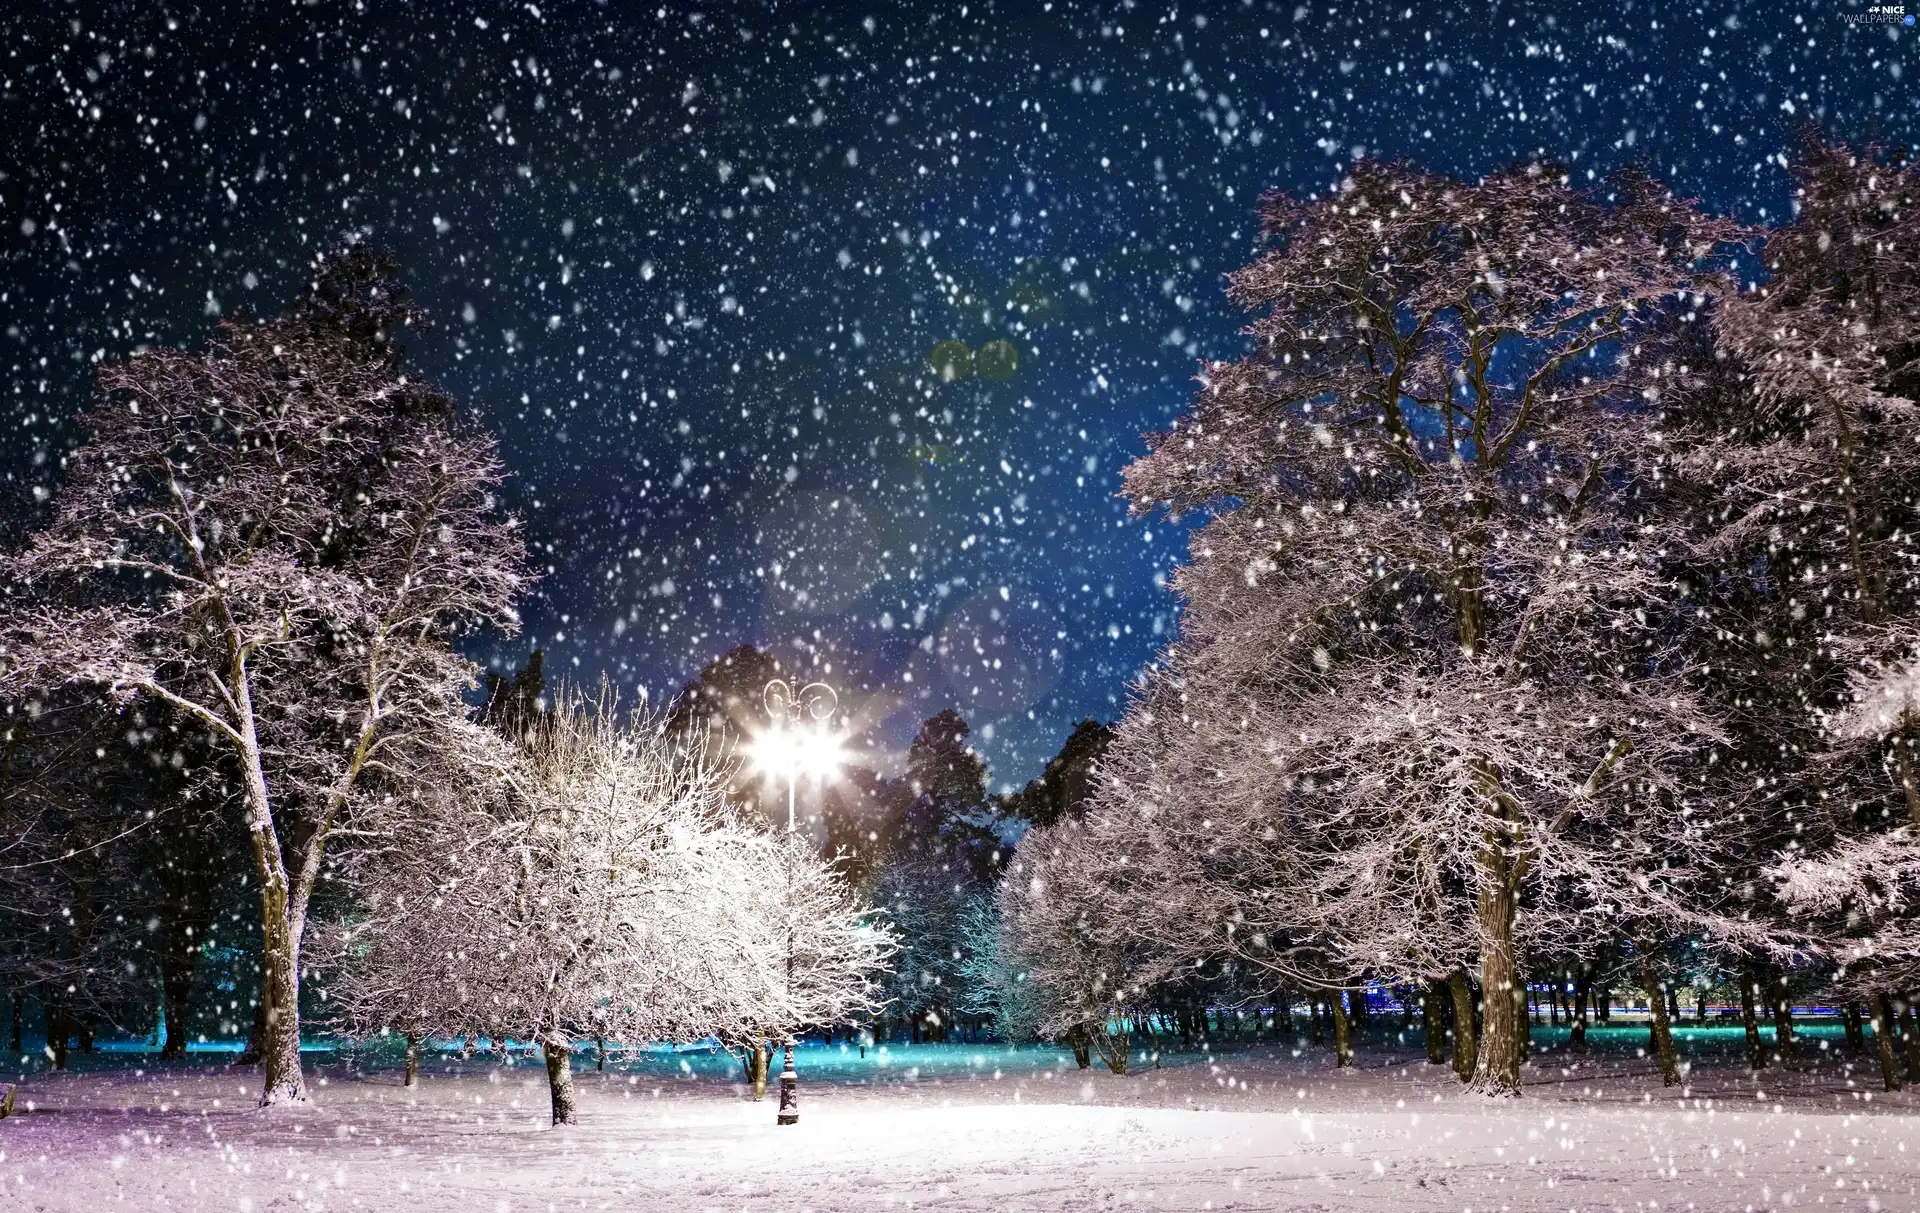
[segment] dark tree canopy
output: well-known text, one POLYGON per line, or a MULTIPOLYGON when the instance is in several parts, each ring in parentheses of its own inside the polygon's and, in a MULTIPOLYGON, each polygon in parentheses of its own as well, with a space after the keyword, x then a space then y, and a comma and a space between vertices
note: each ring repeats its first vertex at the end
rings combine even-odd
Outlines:
POLYGON ((765 686, 771 681, 786 674, 778 659, 754 646, 743 642, 707 663, 682 689, 669 710, 669 730, 688 731, 701 727, 708 729, 716 741, 723 739, 732 743, 766 726, 768 717, 764 699, 765 686))
POLYGON ((509 676, 488 673, 485 680, 485 701, 478 715, 479 721, 517 739, 536 724, 547 708, 545 675, 543 669, 544 653, 536 648, 530 655, 526 664, 509 676))
POLYGON ((1094 768, 1113 738, 1110 727, 1090 717, 1077 724, 1056 754, 1048 760, 1040 775, 1003 802, 1002 813, 1019 818, 1034 826, 1050 825, 1068 816, 1082 814, 1091 791, 1094 768))

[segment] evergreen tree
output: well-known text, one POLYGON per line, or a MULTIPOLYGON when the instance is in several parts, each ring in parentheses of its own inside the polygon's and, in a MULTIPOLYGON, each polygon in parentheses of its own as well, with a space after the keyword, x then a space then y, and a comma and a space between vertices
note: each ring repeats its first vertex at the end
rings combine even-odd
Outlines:
POLYGON ((904 776, 905 806, 897 845, 904 851, 957 872, 963 870, 971 877, 985 876, 1000 842, 991 829, 987 802, 988 774, 985 762, 967 743, 971 729, 960 714, 949 707, 924 721, 909 747, 904 776))
POLYGON ((1006 798, 1001 808, 1002 815, 1017 817, 1033 826, 1049 826, 1065 817, 1083 812, 1092 787, 1093 770, 1113 738, 1110 727, 1089 717, 1077 724, 1056 754, 1050 758, 1040 774, 1020 791, 1006 798))

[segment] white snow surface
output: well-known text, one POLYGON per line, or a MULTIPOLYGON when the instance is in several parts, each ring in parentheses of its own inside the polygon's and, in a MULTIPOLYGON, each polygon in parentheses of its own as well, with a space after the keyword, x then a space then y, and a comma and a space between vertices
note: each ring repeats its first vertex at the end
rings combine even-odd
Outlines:
POLYGON ((0 1122, 0 1209, 9 1210, 599 1210, 1073 1210, 1114 1208, 1368 1211, 1920 1209, 1920 1106, 1910 1093, 1883 1095, 1869 1057, 1848 1065, 1834 1054, 1755 1077, 1729 1059, 1694 1066, 1685 1087, 1662 1091, 1648 1062, 1629 1056, 1535 1056, 1521 1098, 1493 1102, 1470 1094, 1408 1050, 1363 1051, 1356 1068, 1337 1072, 1324 1052, 1251 1045, 1167 1056, 1126 1076, 1079 1070, 1057 1050, 993 1045, 895 1046, 863 1058, 838 1045, 801 1049, 802 1117, 798 1127, 775 1127, 775 1097, 752 1103, 726 1055, 653 1053, 579 1074, 580 1123, 551 1130, 541 1065, 433 1055, 416 1090, 372 1057, 315 1066, 310 1107, 261 1111, 252 1106, 259 1075, 203 1056, 163 1068, 138 1055, 87 1059, 100 1069, 26 1075, 19 1116, 0 1122))

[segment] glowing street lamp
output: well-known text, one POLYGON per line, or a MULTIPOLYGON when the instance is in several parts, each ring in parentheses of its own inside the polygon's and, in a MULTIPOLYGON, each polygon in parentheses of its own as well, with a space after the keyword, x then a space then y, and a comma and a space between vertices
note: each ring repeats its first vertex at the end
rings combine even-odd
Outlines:
MULTIPOLYGON (((837 694, 826 683, 814 682, 795 690, 786 680, 774 679, 766 685, 763 698, 773 726, 750 743, 750 757, 757 768, 767 774, 787 778, 787 833, 790 848, 795 830, 796 785, 802 777, 810 775, 823 782, 836 774, 843 756, 838 738, 815 722, 825 722, 837 708, 837 694)), ((780 1097, 777 1125, 798 1124, 799 1110, 792 1035, 784 1042, 784 1068, 780 1076, 780 1097)), ((788 922, 787 979, 791 989, 793 957, 792 924, 788 922)), ((791 903, 792 870, 788 867, 789 907, 791 903)))

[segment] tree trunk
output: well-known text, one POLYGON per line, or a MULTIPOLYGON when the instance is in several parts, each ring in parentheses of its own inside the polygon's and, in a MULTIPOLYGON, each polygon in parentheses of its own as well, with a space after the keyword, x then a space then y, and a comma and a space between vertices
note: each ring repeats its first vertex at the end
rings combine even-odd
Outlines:
POLYGON ((1756 1072, 1765 1068, 1767 1059, 1757 1020, 1755 995, 1756 979, 1751 963, 1744 965, 1740 978, 1741 1008, 1748 1050, 1750 1068, 1756 1072))
POLYGON ((1445 1034, 1446 1013, 1443 1000, 1446 996, 1446 982, 1431 979, 1424 983, 1422 1000, 1423 1028, 1427 1060, 1431 1066, 1445 1064, 1447 1060, 1445 1034))
POLYGON ((751 1087, 751 1097, 755 1102, 764 1101, 768 1085, 768 1078, 770 1067, 770 1046, 764 1041, 756 1041, 753 1046, 749 1055, 748 1068, 751 1087))
POLYGON ((170 947, 163 957, 161 968, 165 1026, 164 1042, 160 1055, 162 1059, 178 1059, 186 1055, 189 1034, 190 996, 195 973, 193 960, 186 955, 174 956, 170 947))
POLYGON ((236 1055, 232 1064, 239 1066, 257 1064, 262 1060, 265 1042, 265 989, 259 991, 255 1001, 253 1018, 247 1038, 241 1051, 236 1055))
POLYGON ((1903 793, 1909 810, 1909 823, 1916 831, 1920 831, 1920 780, 1916 779, 1910 714, 1903 712, 1901 729, 1895 739, 1895 748, 1903 793))
POLYGON ((1452 1009, 1452 1066, 1462 1083, 1472 1081, 1477 1051, 1472 991, 1464 969, 1455 969, 1447 979, 1452 1009))
POLYGON ((1906 1004, 1904 1015, 1905 1053, 1907 1076, 1909 1082, 1920 1083, 1920 1014, 1917 1014, 1913 1003, 1910 999, 1906 1004))
POLYGON ((1864 1033, 1858 1004, 1850 998, 1842 1004, 1841 1013, 1848 1056, 1858 1058, 1864 1051, 1864 1033))
MULTIPOLYGON (((1478 1053, 1471 1086, 1484 1095, 1511 1096, 1519 1093, 1519 1069, 1523 1059, 1522 1034, 1526 1030, 1524 996, 1514 937, 1518 893, 1527 861, 1515 849, 1520 823, 1518 805, 1504 787, 1498 767, 1478 759, 1473 764, 1487 804, 1481 836, 1474 855, 1475 923, 1481 968, 1482 1019, 1478 1053)), ((1480 566, 1471 564, 1475 592, 1469 595, 1475 627, 1467 628, 1469 610, 1462 609, 1463 648, 1471 654, 1476 645, 1464 633, 1477 629, 1480 566)))
POLYGON ((576 1124, 575 1094, 571 1068, 571 1047, 563 1039, 548 1035, 542 1042, 549 1082, 551 1109, 551 1123, 555 1126, 576 1124))
POLYGON ((92 1055, 95 1051, 95 1034, 97 1026, 97 1018, 90 1013, 81 1015, 77 1021, 78 1033, 78 1048, 81 1053, 92 1055))
POLYGON ((60 1000, 56 997, 42 999, 46 1022, 47 1045, 51 1056, 52 1070, 65 1071, 68 1067, 70 1027, 65 1009, 60 1000))
POLYGON ((1790 1001, 1784 975, 1769 982, 1769 1003, 1775 1030, 1775 1052, 1783 1064, 1793 1059, 1795 1048, 1795 1039, 1791 1013, 1790 1001))
POLYGON ((1353 1058, 1350 1035, 1350 1020, 1341 991, 1334 990, 1329 999, 1333 1028, 1334 1048, 1337 1068, 1351 1067, 1353 1058))
POLYGON ((1678 1085, 1680 1077, 1671 1029, 1668 1001, 1665 990, 1650 958, 1643 952, 1641 956, 1641 969, 1642 981, 1648 992, 1650 1019, 1651 1050, 1657 1059, 1664 1087, 1678 1085))
MULTIPOLYGON (((1112 1073, 1124 1076, 1127 1072, 1130 1053, 1130 1038, 1126 1031, 1110 1034, 1103 1030, 1096 1030, 1093 1034, 1094 1046, 1112 1073)), ((1126 1023, 1123 1015, 1120 1022, 1126 1023)))
POLYGON ((264 1071, 261 1107, 291 1102, 305 1102, 307 1095, 301 1066, 299 1009, 298 944, 283 917, 266 948, 268 961, 263 993, 270 993, 271 1001, 265 1003, 262 1062, 264 1071))
POLYGON ((1511 858, 1499 843, 1491 839, 1482 845, 1479 860, 1480 889, 1476 902, 1481 961, 1483 1020, 1478 1058, 1474 1068, 1472 1086, 1485 1095, 1508 1096, 1518 1094, 1520 1060, 1519 1033, 1525 1025, 1514 1023, 1518 1010, 1518 971, 1513 938, 1514 894, 1510 881, 1511 858))
POLYGON ((1591 993, 1591 972, 1583 963, 1576 976, 1573 1000, 1568 1012, 1570 1024, 1569 1047, 1575 1054, 1584 1054, 1588 1049, 1587 1038, 1591 993))
POLYGON ((1526 1064, 1530 1051, 1532 1018, 1527 1003, 1528 988, 1524 976, 1518 973, 1516 964, 1514 999, 1514 1046, 1517 1053, 1518 1065, 1526 1064))
POLYGON ((1886 994, 1876 994, 1872 1000, 1875 1039, 1877 1056, 1885 1090, 1891 1092, 1901 1090, 1902 1084, 1899 1065, 1895 1055, 1893 1039, 1894 1014, 1886 994))
POLYGON ((416 1088, 419 1084, 421 1033, 409 1031, 405 1035, 405 1074, 404 1087, 409 1088, 416 1088))
POLYGON ((1076 1024, 1067 1030, 1067 1039, 1077 1064, 1077 1069, 1084 1070, 1090 1068, 1091 1058, 1089 1034, 1084 1025, 1076 1024))
POLYGON ((607 1055, 606 1045, 604 1036, 595 1036, 596 1048, 596 1072, 605 1072, 607 1055))
POLYGON ((260 1059, 264 1066, 260 1106, 307 1100, 300 1056, 299 979, 299 938, 294 926, 287 871, 274 822, 255 729, 244 658, 236 653, 234 675, 229 681, 236 691, 238 712, 242 725, 238 751, 244 786, 249 838, 259 890, 262 928, 261 1037, 260 1059))

